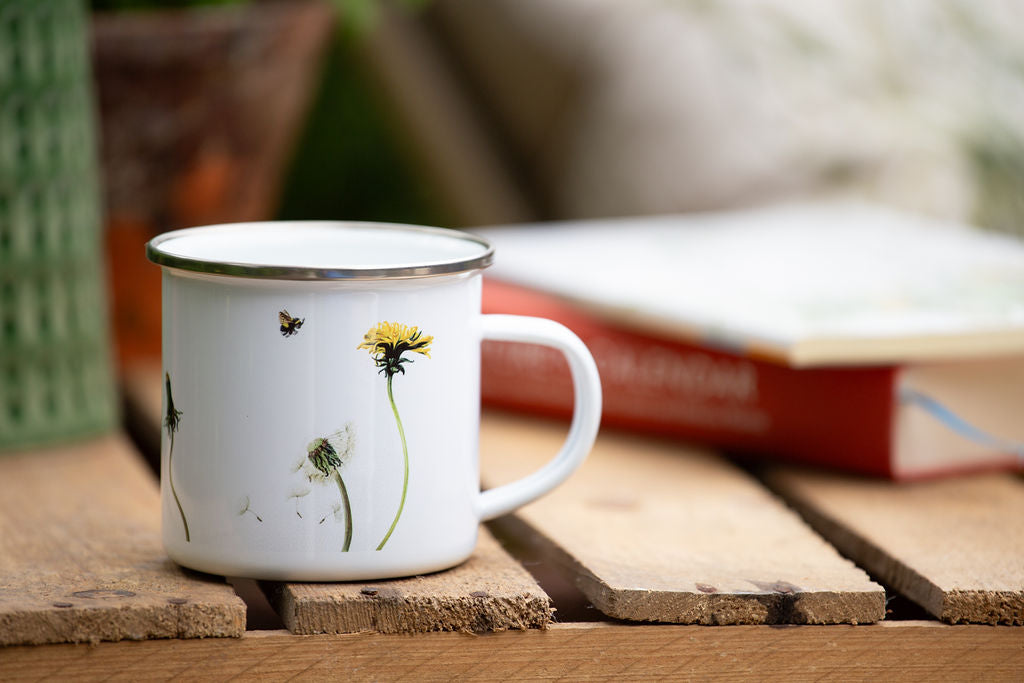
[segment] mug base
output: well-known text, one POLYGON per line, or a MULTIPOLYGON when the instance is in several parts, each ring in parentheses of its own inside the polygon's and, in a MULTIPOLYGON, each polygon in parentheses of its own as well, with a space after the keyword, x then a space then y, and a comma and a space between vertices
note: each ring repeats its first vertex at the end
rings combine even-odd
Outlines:
POLYGON ((332 582, 395 579, 432 573, 452 568, 466 561, 472 554, 475 542, 468 547, 443 555, 411 560, 397 552, 364 551, 344 553, 343 557, 296 562, 294 558, 276 558, 267 554, 235 555, 228 559, 205 553, 194 548, 165 547, 170 559, 182 567, 210 574, 259 580, 302 582, 332 582))

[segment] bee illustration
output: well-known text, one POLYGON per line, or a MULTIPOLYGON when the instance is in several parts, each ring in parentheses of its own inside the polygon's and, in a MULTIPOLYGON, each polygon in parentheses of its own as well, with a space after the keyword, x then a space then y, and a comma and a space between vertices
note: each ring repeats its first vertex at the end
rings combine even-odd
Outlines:
POLYGON ((286 309, 279 312, 280 331, 283 336, 288 337, 297 333, 304 323, 305 318, 292 317, 286 309))

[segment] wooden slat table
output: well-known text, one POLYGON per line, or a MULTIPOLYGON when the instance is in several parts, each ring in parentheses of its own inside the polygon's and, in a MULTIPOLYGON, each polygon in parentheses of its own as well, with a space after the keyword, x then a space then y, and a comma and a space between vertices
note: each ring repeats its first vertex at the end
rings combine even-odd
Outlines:
MULTIPOLYGON (((1014 681, 1024 678, 1024 630, 1021 624, 1024 546, 1020 531, 1022 480, 1014 475, 975 477, 909 487, 774 467, 757 479, 718 456, 631 436, 602 433, 594 454, 577 476, 550 496, 488 527, 472 560, 453 571, 398 581, 343 584, 262 584, 288 630, 243 629, 246 606, 222 579, 181 570, 168 561, 159 546, 157 485, 131 444, 119 435, 61 449, 0 456, 0 643, 0 680, 277 678, 438 679, 721 677, 772 679, 979 678, 1014 681), (904 620, 885 611, 895 585, 941 619, 904 620), (803 514, 798 517, 762 481, 803 514)), ((566 426, 488 412, 482 430, 485 477, 496 484, 535 466, 557 448, 566 426)), ((128 384, 134 414, 151 416, 141 431, 159 429, 159 372, 151 371, 128 384)), ((262 607, 248 594, 250 616, 262 607)))

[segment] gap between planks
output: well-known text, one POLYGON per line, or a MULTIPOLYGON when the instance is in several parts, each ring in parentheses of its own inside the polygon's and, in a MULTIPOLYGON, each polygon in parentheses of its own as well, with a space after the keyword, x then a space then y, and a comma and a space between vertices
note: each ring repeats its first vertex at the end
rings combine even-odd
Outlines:
POLYGON ((1014 474, 985 474, 903 484, 786 467, 764 468, 761 478, 802 513, 809 522, 844 553, 894 589, 907 596, 931 614, 949 623, 1024 624, 1024 481, 1014 474))

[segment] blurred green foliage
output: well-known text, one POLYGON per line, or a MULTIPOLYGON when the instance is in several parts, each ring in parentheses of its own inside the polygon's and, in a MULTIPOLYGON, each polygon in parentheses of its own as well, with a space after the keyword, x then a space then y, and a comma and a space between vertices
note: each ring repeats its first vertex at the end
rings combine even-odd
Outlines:
POLYGON ((965 137, 966 156, 977 179, 978 194, 972 219, 979 225, 1024 237, 1024 141, 1011 126, 986 120, 965 137))
POLYGON ((400 137, 353 52, 350 38, 343 34, 333 41, 325 57, 320 87, 288 173, 277 218, 284 220, 314 219, 365 220, 441 225, 448 223, 434 202, 426 185, 411 167, 399 141, 400 137))
MULTIPOLYGON (((342 31, 351 34, 356 34, 370 29, 377 17, 377 7, 379 0, 328 0, 334 7, 340 19, 339 23, 342 31)), ((429 0, 395 0, 394 5, 399 8, 411 11, 418 10, 429 4, 429 0)))

